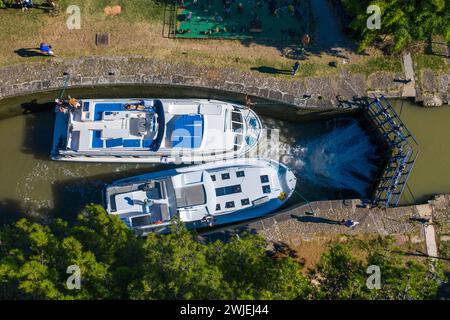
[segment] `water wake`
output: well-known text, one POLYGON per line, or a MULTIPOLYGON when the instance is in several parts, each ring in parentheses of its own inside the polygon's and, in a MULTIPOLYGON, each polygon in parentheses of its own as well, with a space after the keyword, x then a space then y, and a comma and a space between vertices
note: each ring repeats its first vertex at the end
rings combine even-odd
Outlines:
POLYGON ((353 119, 342 124, 339 124, 332 130, 306 141, 297 141, 295 146, 286 146, 284 155, 281 157, 281 161, 286 164, 295 171, 300 181, 304 181, 310 183, 314 186, 353 191, 362 196, 366 195, 378 167, 373 162, 377 157, 374 146, 359 125, 357 121, 353 119))

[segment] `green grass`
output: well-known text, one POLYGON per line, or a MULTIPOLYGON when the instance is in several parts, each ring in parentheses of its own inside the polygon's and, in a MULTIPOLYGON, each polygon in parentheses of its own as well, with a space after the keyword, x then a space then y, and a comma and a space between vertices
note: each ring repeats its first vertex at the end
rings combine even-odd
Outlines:
POLYGON ((435 72, 439 74, 442 74, 450 71, 450 65, 446 63, 446 58, 439 56, 428 54, 415 54, 414 57, 414 61, 416 64, 417 71, 422 71, 426 69, 430 69, 435 72))
POLYGON ((18 9, 0 9, 0 19, 1 35, 2 41, 12 41, 19 40, 23 38, 29 37, 29 35, 38 32, 39 28, 40 28, 46 24, 46 19, 49 15, 40 10, 27 10, 25 13, 18 9))
POLYGON ((353 73, 361 73, 367 76, 376 72, 382 71, 393 72, 402 72, 402 65, 400 57, 393 56, 389 57, 387 55, 382 57, 376 57, 369 60, 363 63, 349 65, 349 71, 353 73))
POLYGON ((61 0, 62 12, 65 12, 66 8, 71 5, 79 5, 82 10, 82 18, 85 17, 89 19, 102 19, 104 20, 113 18, 101 14, 106 6, 120 5, 122 7, 122 11, 118 18, 132 22, 136 22, 162 20, 164 6, 162 1, 146 0, 61 0))

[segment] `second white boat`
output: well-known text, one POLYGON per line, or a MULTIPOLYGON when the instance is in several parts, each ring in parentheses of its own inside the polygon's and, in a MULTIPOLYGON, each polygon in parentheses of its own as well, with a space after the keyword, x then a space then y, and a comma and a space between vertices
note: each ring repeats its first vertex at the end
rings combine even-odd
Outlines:
POLYGON ((150 232, 170 232, 170 226, 176 216, 191 230, 208 226, 228 224, 264 216, 278 210, 289 198, 293 194, 296 183, 296 178, 292 171, 284 165, 272 160, 253 158, 255 159, 235 159, 150 173, 117 181, 106 187, 104 193, 104 205, 108 213, 117 216, 140 235, 144 235, 150 232))

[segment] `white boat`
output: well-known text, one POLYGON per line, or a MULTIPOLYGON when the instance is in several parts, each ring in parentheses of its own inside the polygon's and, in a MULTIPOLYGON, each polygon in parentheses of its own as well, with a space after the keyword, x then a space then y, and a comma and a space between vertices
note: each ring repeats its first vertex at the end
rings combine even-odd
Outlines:
POLYGON ((214 100, 196 99, 90 99, 79 101, 72 99, 67 102, 57 100, 55 128, 51 157, 55 160, 90 162, 176 163, 197 163, 220 160, 242 156, 256 146, 261 136, 261 122, 257 115, 250 109, 240 105, 214 100))
POLYGON ((151 232, 169 232, 174 217, 185 223, 188 229, 194 229, 238 222, 263 216, 274 212, 284 204, 294 192, 297 177, 286 166, 275 161, 257 158, 251 159, 233 159, 146 174, 121 180, 108 185, 104 191, 104 206, 109 214, 116 215, 139 235, 145 235, 151 232))

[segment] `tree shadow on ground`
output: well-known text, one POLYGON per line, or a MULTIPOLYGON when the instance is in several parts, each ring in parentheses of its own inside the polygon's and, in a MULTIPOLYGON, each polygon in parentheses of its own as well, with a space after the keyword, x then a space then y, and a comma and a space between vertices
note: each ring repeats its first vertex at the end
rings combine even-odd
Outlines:
POLYGON ((206 229, 206 228, 198 230, 199 240, 203 242, 208 243, 217 241, 228 242, 234 238, 242 236, 246 234, 253 235, 257 234, 257 230, 253 228, 249 227, 249 223, 239 224, 235 224, 235 226, 231 225, 225 226, 219 226, 215 228, 206 229))
POLYGON ((299 258, 297 252, 293 249, 286 243, 281 241, 273 241, 272 243, 273 247, 273 251, 269 252, 275 257, 290 257, 294 259, 298 259, 299 258))

